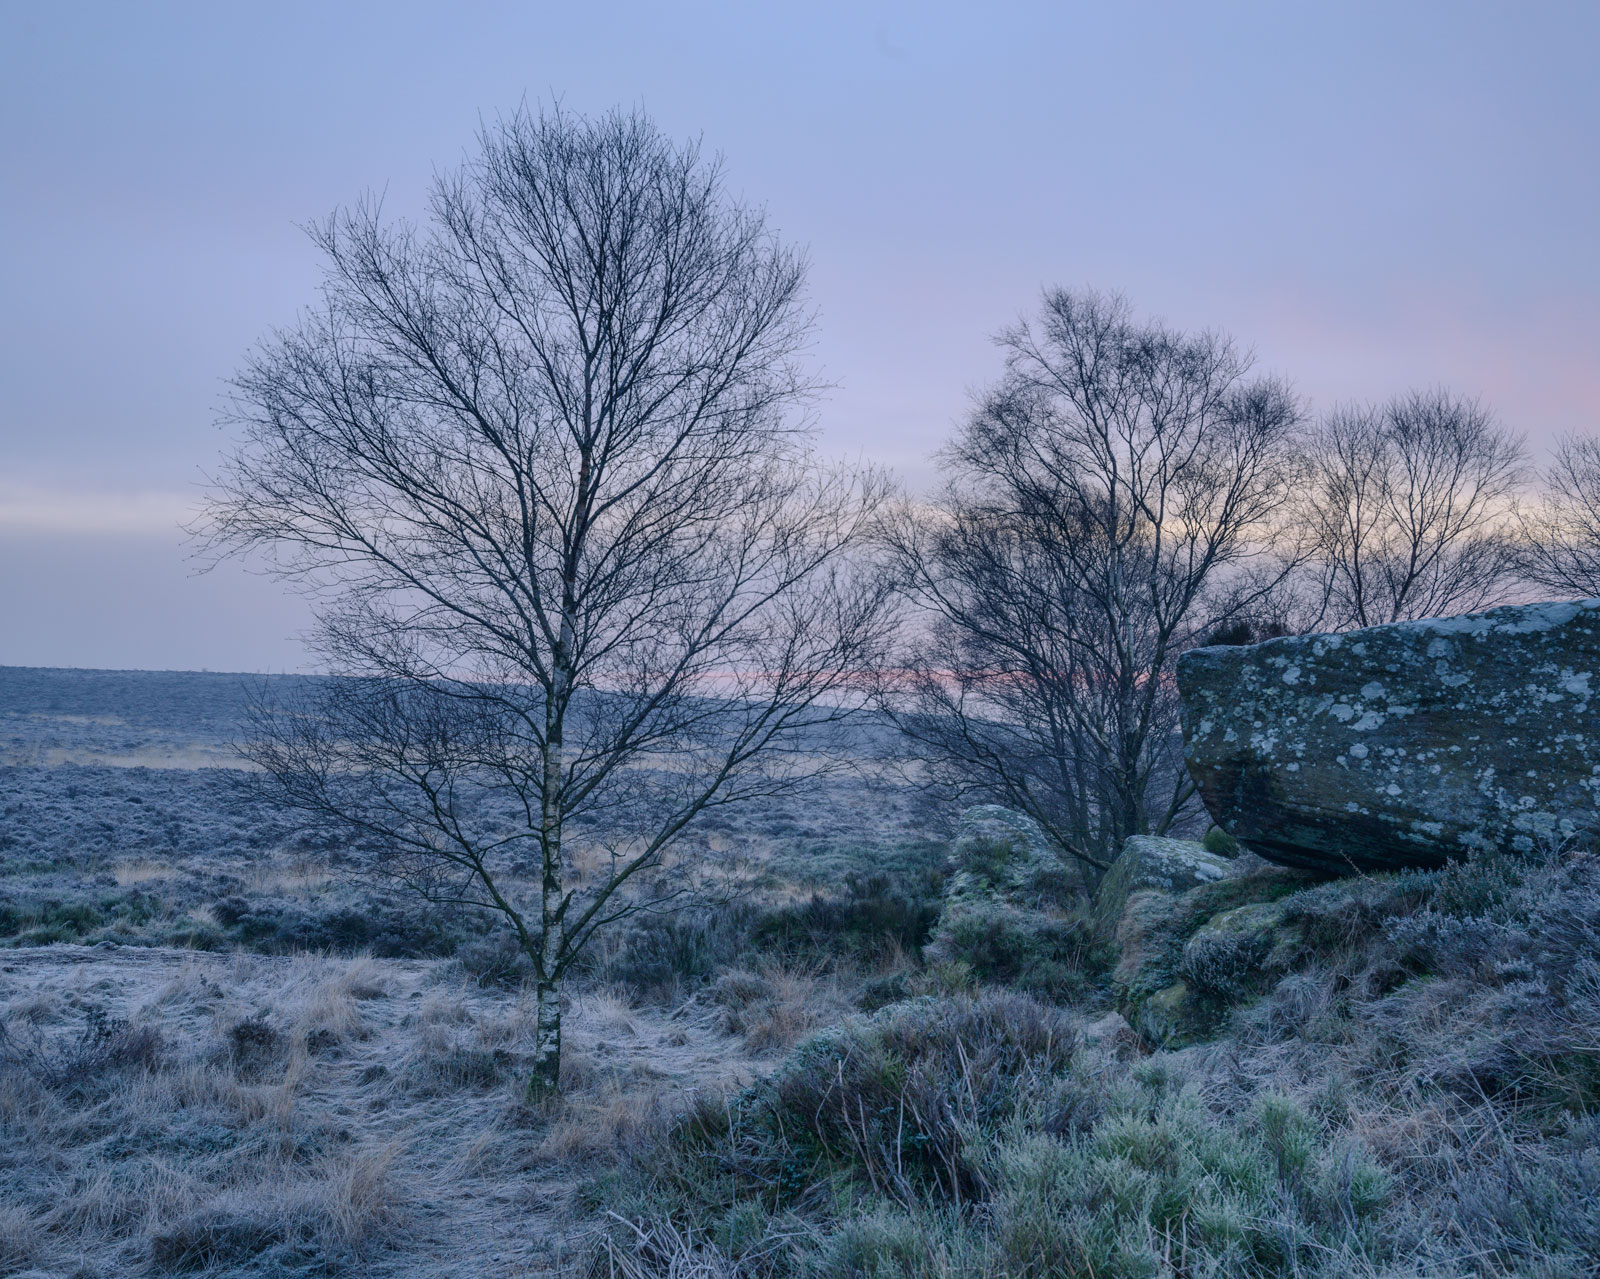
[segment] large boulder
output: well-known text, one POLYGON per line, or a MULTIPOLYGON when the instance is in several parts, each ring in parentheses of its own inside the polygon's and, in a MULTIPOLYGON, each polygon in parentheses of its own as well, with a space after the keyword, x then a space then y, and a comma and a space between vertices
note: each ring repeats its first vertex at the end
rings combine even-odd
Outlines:
POLYGON ((1209 811, 1220 826, 1262 856, 1287 865, 1336 872, 1438 864, 1490 850, 1525 851, 1595 829, 1600 815, 1600 663, 1600 600, 1502 608, 1465 616, 1369 628, 1347 634, 1282 638, 1247 647, 1209 647, 1184 654, 1177 668, 1187 764, 1209 811))

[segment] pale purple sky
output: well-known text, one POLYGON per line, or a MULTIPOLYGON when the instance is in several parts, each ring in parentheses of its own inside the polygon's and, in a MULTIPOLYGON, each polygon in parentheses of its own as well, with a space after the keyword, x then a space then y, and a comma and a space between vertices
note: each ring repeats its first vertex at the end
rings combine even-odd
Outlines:
POLYGON ((1180 325, 1229 330, 1316 406, 1439 383, 1481 397, 1540 447, 1560 431, 1600 429, 1600 75, 1600 5, 1587 0, 1192 3, 610 3, 84 3, 8 0, 0 23, 0 664, 301 670, 302 606, 274 582, 230 568, 195 577, 179 526, 225 441, 214 421, 224 382, 252 342, 313 298, 320 267, 297 225, 379 187, 396 213, 419 210, 431 173, 461 160, 482 117, 557 96, 577 111, 641 104, 674 136, 698 135, 727 158, 732 185, 812 253, 820 370, 840 387, 822 409, 823 446, 889 463, 913 484, 929 478, 927 459, 998 365, 989 337, 1055 283, 1122 290, 1143 310, 1180 325))

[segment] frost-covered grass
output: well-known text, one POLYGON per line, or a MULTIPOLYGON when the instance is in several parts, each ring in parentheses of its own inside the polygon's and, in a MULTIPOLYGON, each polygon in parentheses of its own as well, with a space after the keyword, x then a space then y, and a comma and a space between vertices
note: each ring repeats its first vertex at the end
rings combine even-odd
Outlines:
POLYGON ((92 1276, 120 1274, 521 1274, 556 1263, 587 1223, 571 1205, 577 1186, 594 1168, 609 1166, 678 1107, 685 1089, 737 1089, 753 1077, 751 1059, 718 1029, 714 1008, 689 1009, 676 1017, 594 989, 574 999, 567 1030, 566 1096, 533 1110, 520 1100, 531 1047, 532 1003, 519 992, 481 988, 444 962, 203 955, 151 948, 99 952, 59 946, 8 952, 0 973, 0 1271, 92 1276))
MULTIPOLYGON (((313 950, 393 956, 446 956, 493 935, 492 921, 460 914, 448 918, 357 873, 363 851, 281 809, 258 777, 239 767, 230 745, 256 692, 292 692, 304 679, 182 673, 71 671, 0 667, 0 946, 103 942, 285 953, 313 950), (125 766, 144 759, 163 766, 125 766)), ((750 868, 755 885, 768 900, 837 887, 862 867, 903 877, 924 873, 942 859, 935 814, 905 791, 847 778, 819 793, 706 816, 679 854, 733 859, 750 868)), ((586 831, 579 825, 569 843, 581 852, 586 831)))
POLYGON ((1176 1051, 1161 1050, 1091 1005, 1059 1008, 1010 991, 928 993, 822 1031, 754 1089, 693 1108, 604 1183, 597 1198, 619 1216, 597 1255, 617 1273, 635 1276, 1096 1276, 1591 1275, 1600 1263, 1600 864, 1581 854, 1540 862, 1493 860, 1436 873, 1345 880, 1299 891, 1284 902, 1304 950, 1275 984, 1229 983, 1239 998, 1213 1039, 1176 1051))
POLYGON ((755 864, 752 896, 715 911, 641 916, 602 939, 571 987, 562 1099, 532 1110, 521 1101, 530 1037, 526 965, 486 920, 437 914, 352 874, 359 859, 256 798, 239 771, 43 764, 41 734, 123 748, 148 731, 185 750, 181 719, 116 715, 94 702, 50 702, 46 679, 1 727, 34 743, 35 762, 0 766, 0 1273, 737 1276, 1046 1276, 1587 1275, 1600 1268, 1600 863, 1580 853, 1296 886, 1273 898, 1289 947, 1264 966, 1250 946, 1180 947, 1183 977, 1218 1005, 1204 1041, 1169 1051, 1109 1013, 1104 940, 1081 948, 1068 981, 1007 990, 1030 970, 1027 938, 986 934, 925 962, 946 849, 909 795, 861 785, 708 822, 694 839, 755 864))

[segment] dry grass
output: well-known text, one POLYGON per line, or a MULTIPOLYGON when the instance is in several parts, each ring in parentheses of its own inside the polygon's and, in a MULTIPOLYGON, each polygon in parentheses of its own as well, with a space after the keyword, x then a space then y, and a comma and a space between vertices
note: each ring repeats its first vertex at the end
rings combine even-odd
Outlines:
POLYGON ((787 967, 772 959, 751 968, 735 968, 721 975, 706 996, 719 1009, 718 1024, 723 1033, 738 1037, 749 1054, 762 1058, 782 1054, 812 1032, 835 1023, 854 1009, 840 978, 813 965, 787 967))
POLYGON ((113 875, 116 883, 120 888, 167 879, 179 875, 181 871, 169 863, 146 860, 118 863, 113 869, 113 875))
POLYGON ((244 891, 253 896, 273 895, 300 896, 311 894, 336 881, 337 875, 322 857, 295 854, 253 866, 242 876, 244 891))
POLYGON ((0 1049, 0 1274, 246 1274, 522 1275, 547 1268, 580 1226, 570 1204, 580 1179, 632 1150, 659 1128, 684 1088, 730 1088, 749 1081, 750 1065, 704 1010, 635 1009, 614 992, 594 991, 576 999, 567 1019, 566 1095, 534 1111, 520 1101, 532 1041, 533 1003, 522 991, 485 991, 447 962, 209 956, 175 951, 56 947, 8 952, 0 978, 0 1014, 10 1034, 0 1049), (92 1044, 84 1033, 87 1017, 109 1028, 92 1044))

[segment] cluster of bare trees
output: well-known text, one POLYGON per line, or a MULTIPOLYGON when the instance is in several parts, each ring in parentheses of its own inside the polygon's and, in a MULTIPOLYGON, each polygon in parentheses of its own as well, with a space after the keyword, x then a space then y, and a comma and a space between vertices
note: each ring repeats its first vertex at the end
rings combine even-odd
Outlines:
POLYGON ((1556 598, 1600 598, 1600 437, 1568 437, 1559 442, 1554 459, 1544 475, 1543 493, 1520 518, 1523 552, 1520 563, 1524 577, 1535 588, 1556 598))
POLYGON ((1172 668, 1186 647, 1440 616, 1549 593, 1567 597, 1600 595, 1600 440, 1567 439, 1533 493, 1525 444, 1477 403, 1442 390, 1416 391, 1377 405, 1343 405, 1312 419, 1280 383, 1255 378, 1230 342, 1213 334, 1183 335, 1135 318, 1123 300, 1055 290, 1045 295, 1038 320, 999 335, 1006 369, 943 456, 948 482, 935 501, 902 507, 885 538, 908 615, 900 659, 880 684, 880 703, 902 728, 908 752, 931 782, 958 796, 994 798, 1030 812, 1092 879, 1131 833, 1164 833, 1192 816, 1192 791, 1179 757, 1172 668))
POLYGON ((723 189, 719 166, 632 113, 589 119, 558 111, 514 116, 486 130, 477 159, 437 182, 425 227, 393 226, 364 204, 313 229, 327 266, 321 304, 255 353, 236 381, 235 424, 243 437, 217 481, 208 528, 220 553, 261 549, 316 598, 326 681, 306 704, 260 708, 248 751, 294 806, 362 836, 374 866, 436 901, 497 912, 530 961, 539 994, 535 1089, 559 1081, 561 982, 591 938, 609 923, 705 886, 704 869, 673 855, 699 815, 816 777, 839 761, 830 735, 864 708, 891 717, 921 778, 958 797, 999 799, 1034 815, 1091 882, 1129 834, 1171 830, 1192 808, 1180 757, 1172 669, 1184 649, 1308 628, 1357 626, 1494 604, 1530 584, 1569 595, 1600 593, 1600 443, 1574 439, 1561 448, 1539 501, 1519 506, 1528 475, 1523 445, 1475 404, 1436 390, 1309 420, 1297 399, 1221 334, 1186 334, 1140 318, 1120 298, 1060 291, 999 339, 1005 370, 942 455, 946 484, 928 499, 896 498, 880 474, 823 466, 807 451, 804 262, 723 189))
POLYGON ((1332 630, 1465 612, 1502 601, 1515 581, 1519 556, 1511 518, 1513 501, 1526 475, 1522 442, 1494 422, 1480 405, 1440 391, 1411 393, 1379 406, 1336 407, 1312 431, 1306 444, 1309 479, 1303 508, 1322 587, 1318 622, 1332 630))
POLYGON ((1019 325, 1000 336, 1006 372, 942 456, 950 479, 932 504, 905 505, 887 525, 893 576, 910 613, 901 660, 880 684, 880 704, 894 717, 936 780, 960 794, 998 798, 1029 813, 1091 874, 1109 864, 1126 835, 1171 826, 1192 793, 1177 750, 1177 709, 1170 676, 1176 655, 1214 632, 1264 616, 1298 561, 1280 550, 1294 492, 1296 404, 1283 384, 1251 376, 1249 360, 1220 335, 1186 335, 1136 320, 1122 300, 1058 291, 1047 296, 1038 322, 1019 325))
POLYGON ((1248 361, 1217 335, 1183 335, 1135 318, 1123 300, 1055 290, 1045 295, 1038 320, 999 335, 1006 370, 943 456, 948 482, 934 502, 902 507, 885 538, 909 619, 897 665, 880 684, 880 699, 927 779, 956 795, 997 799, 1030 812, 1092 879, 1130 833, 1164 833, 1192 816, 1192 791, 1179 757, 1172 673, 1177 655, 1194 644, 1246 642, 1292 632, 1345 629, 1463 612, 1524 598, 1600 596, 1600 439, 1567 439, 1535 487, 1523 441, 1475 402, 1443 390, 1415 391, 1382 404, 1338 406, 1313 419, 1279 383, 1250 377, 1248 361))

